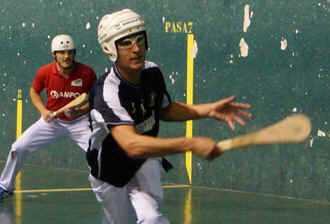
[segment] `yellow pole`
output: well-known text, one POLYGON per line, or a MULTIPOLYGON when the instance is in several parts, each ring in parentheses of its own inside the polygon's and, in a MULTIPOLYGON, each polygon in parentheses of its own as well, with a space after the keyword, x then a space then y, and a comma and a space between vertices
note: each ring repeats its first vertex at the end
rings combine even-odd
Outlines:
MULTIPOLYGON (((15 189, 16 187, 15 197, 16 201, 15 206, 16 206, 15 210, 16 216, 15 222, 16 224, 20 224, 21 223, 22 209, 22 202, 21 183, 21 172, 19 172, 16 178, 15 189)), ((16 134, 16 139, 17 139, 21 136, 22 130, 22 90, 20 89, 18 89, 17 102, 17 115, 16 134)))
MULTIPOLYGON (((192 55, 192 51, 194 42, 194 35, 192 34, 188 34, 187 37, 187 104, 193 104, 193 70, 194 60, 192 55)), ((193 183, 192 182, 192 153, 187 151, 186 156, 186 168, 189 180, 189 184, 193 183)), ((193 124, 192 120, 190 120, 186 122, 186 137, 187 137, 191 138, 193 134, 193 124)))
POLYGON ((191 207, 192 194, 192 190, 193 189, 189 188, 187 194, 185 203, 184 216, 184 224, 191 224, 192 220, 191 207))

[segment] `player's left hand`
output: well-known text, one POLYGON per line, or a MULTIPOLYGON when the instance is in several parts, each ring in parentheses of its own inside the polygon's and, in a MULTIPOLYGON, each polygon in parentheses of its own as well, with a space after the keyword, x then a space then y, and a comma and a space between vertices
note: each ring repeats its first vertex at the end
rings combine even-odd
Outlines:
POLYGON ((65 116, 70 119, 74 119, 81 115, 81 110, 78 108, 70 108, 72 109, 68 109, 64 111, 65 116))
POLYGON ((251 118, 252 114, 241 109, 250 109, 252 105, 245 103, 241 103, 233 102, 237 99, 236 98, 235 96, 231 96, 215 102, 211 104, 210 105, 210 109, 208 115, 208 117, 218 119, 216 120, 221 120, 227 123, 230 128, 231 128, 234 132, 235 128, 234 122, 236 122, 242 126, 245 126, 245 122, 242 118, 242 117, 247 118, 251 118))

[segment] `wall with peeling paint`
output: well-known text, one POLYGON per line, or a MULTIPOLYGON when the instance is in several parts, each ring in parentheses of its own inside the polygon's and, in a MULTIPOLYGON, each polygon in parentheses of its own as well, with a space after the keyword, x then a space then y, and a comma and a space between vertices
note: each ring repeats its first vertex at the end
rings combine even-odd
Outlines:
MULTIPOLYGON (((313 124, 313 130, 310 138, 306 143, 297 145, 277 145, 245 149, 227 153, 221 158, 209 164, 193 156, 193 185, 197 185, 282 195, 330 201, 329 108, 329 56, 329 0, 295 0, 291 1, 275 0, 226 1, 222 0, 193 0, 188 3, 173 0, 159 1, 150 0, 126 1, 122 4, 118 1, 58 0, 22 0, 18 2, 5 0, 0 7, 1 20, 0 27, 0 98, 0 139, 1 145, 0 160, 5 161, 10 145, 15 140, 17 88, 23 90, 23 131, 40 116, 31 104, 28 93, 32 81, 38 68, 52 61, 49 51, 51 38, 60 33, 69 33, 75 38, 78 47, 77 60, 93 67, 99 76, 103 73, 110 64, 97 44, 96 31, 99 19, 106 13, 123 8, 132 8, 143 15, 149 26, 149 38, 151 50, 148 55, 149 59, 157 63, 162 69, 172 98, 179 101, 186 101, 186 41, 188 32, 194 34, 195 41, 194 82, 194 103, 202 103, 235 94, 240 101, 246 101, 253 105, 252 111, 255 117, 243 128, 239 127, 234 134, 225 125, 209 120, 200 120, 193 123, 194 135, 210 136, 218 140, 253 131, 277 121, 290 114, 303 112, 310 116, 313 124)), ((77 169, 86 169, 83 155, 70 143, 64 140, 34 154, 25 162, 35 165, 77 169)), ((187 177, 185 173, 184 155, 168 157, 177 166, 174 171, 164 175, 164 182, 187 183, 187 177)), ((161 137, 185 136, 185 124, 163 124, 161 137)))

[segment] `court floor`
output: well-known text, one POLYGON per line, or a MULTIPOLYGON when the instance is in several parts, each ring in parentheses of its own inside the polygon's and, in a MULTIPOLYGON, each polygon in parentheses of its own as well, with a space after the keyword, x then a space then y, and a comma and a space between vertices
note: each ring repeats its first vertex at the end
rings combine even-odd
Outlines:
MULTIPOLYGON (((201 187, 192 187, 185 185, 164 184, 165 199, 162 211, 172 224, 247 224, 251 223, 284 224, 323 224, 330 223, 330 203, 281 197, 259 194, 201 187)), ((105 224, 102 211, 89 187, 87 179, 87 172, 62 169, 49 169, 30 166, 25 166, 21 178, 22 188, 16 192, 14 196, 0 202, 0 224, 76 224, 105 224)))

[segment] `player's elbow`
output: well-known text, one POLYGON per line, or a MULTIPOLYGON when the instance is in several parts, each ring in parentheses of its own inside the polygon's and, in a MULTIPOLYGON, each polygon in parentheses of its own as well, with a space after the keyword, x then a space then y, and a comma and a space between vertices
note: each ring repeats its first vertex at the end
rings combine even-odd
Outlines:
POLYGON ((146 154, 143 152, 144 151, 138 148, 131 148, 128 150, 123 149, 126 151, 127 156, 133 159, 140 159, 147 158, 146 154))
POLYGON ((128 140, 123 148, 127 155, 129 157, 133 159, 140 159, 147 158, 147 156, 145 152, 146 150, 137 142, 133 140, 129 141, 128 140))
POLYGON ((128 152, 127 153, 128 157, 132 158, 133 159, 140 159, 147 158, 145 154, 138 150, 132 150, 128 152))

